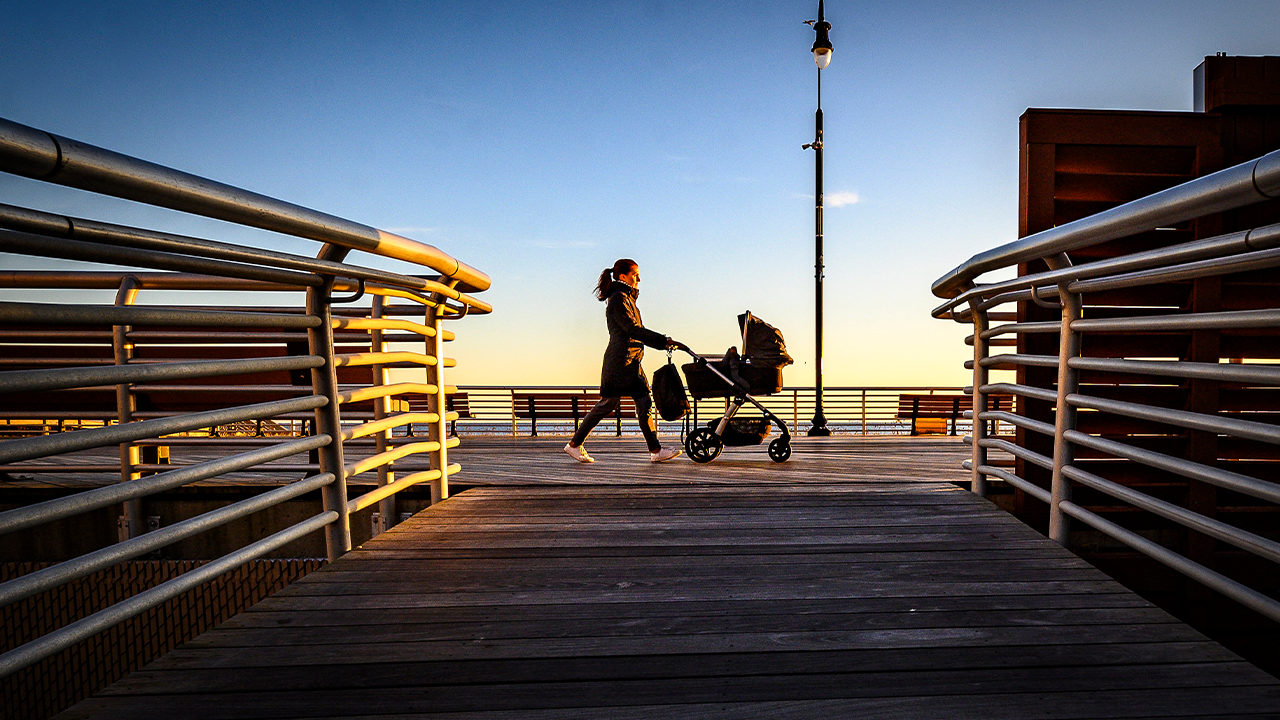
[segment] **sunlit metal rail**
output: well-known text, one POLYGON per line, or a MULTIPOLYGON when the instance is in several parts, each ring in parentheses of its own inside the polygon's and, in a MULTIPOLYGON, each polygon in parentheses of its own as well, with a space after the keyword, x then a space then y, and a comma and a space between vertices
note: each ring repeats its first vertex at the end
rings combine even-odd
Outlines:
POLYGON ((351 549, 350 514, 379 503, 384 526, 395 523, 395 493, 428 482, 434 500, 449 496, 449 477, 459 469, 447 456, 458 441, 448 433, 446 341, 454 339, 443 323, 492 308, 470 294, 489 288, 489 277, 437 248, 354 222, 0 119, 0 171, 320 242, 315 258, 0 205, 0 247, 11 269, 21 255, 35 268, 49 258, 107 265, 110 270, 89 272, 34 270, 0 272, 0 418, 11 437, 0 441, 0 473, 37 472, 55 463, 63 471, 114 473, 120 482, 0 514, 0 533, 16 532, 114 505, 124 507, 122 542, 0 585, 0 605, 9 604, 318 489, 324 512, 0 656, 2 678, 307 534, 323 530, 330 560, 351 549), (148 533, 140 504, 146 496, 237 471, 267 472, 293 481, 254 497, 148 533), (408 275, 344 261, 351 249, 417 264, 434 274, 408 275), (77 451, 119 446, 119 466, 76 458, 77 451), (410 392, 427 398, 426 412, 393 412, 395 398, 410 392), (348 497, 348 482, 362 473, 377 473, 377 488, 358 497, 348 497), (184 447, 219 448, 218 459, 182 464, 179 453, 184 447), (395 438, 392 431, 410 424, 427 425, 427 437, 395 438), (374 454, 355 461, 343 449, 370 444, 374 454))
POLYGON ((1186 555, 1073 502, 1073 489, 1085 488, 1271 562, 1280 562, 1280 544, 1272 532, 1258 533, 1223 522, 1108 475, 1121 469, 1139 467, 1239 494, 1266 504, 1280 502, 1275 446, 1280 444, 1275 388, 1280 385, 1280 367, 1259 341, 1280 329, 1280 298, 1274 290, 1274 268, 1280 267, 1280 224, 1084 262, 1072 253, 1145 232, 1181 226, 1191 220, 1280 197, 1280 151, 979 254, 935 282, 933 293, 947 299, 932 315, 972 324, 972 417, 1002 420, 1017 428, 1017 436, 992 437, 979 422, 971 436, 973 492, 985 494, 988 477, 1001 480, 1048 504, 1051 538, 1066 545, 1073 518, 1278 622, 1280 601, 1191 559, 1186 555), (1224 340, 1210 349, 1211 359, 1171 355, 1157 343, 1103 356, 1088 353, 1090 338, 1197 330, 1219 330, 1224 340), (1209 311, 1173 304, 1161 292, 1174 284, 1202 278, 1258 287, 1232 296, 1232 306, 1209 311), (1170 450, 1196 435, 1233 447, 1231 458, 1211 464, 1195 462, 1170 450), (1012 452, 1025 466, 1050 472, 1047 487, 987 461, 991 448, 1012 452), (1057 336, 1058 354, 991 353, 992 346, 1012 346, 1034 334, 1057 336), (1053 368, 1056 380, 1040 385, 991 380, 990 373, 1033 367, 1053 368), (1185 409, 1189 380, 1209 380, 1216 404, 1211 411, 1185 409), (1052 308, 1062 318, 1055 322, 1019 322, 1026 314, 995 310, 1014 303, 1052 308), (991 393, 1010 393, 1022 399, 1019 413, 991 412, 986 400, 991 393), (982 274, 1030 263, 1032 269, 1014 279, 979 284, 982 274), (1053 423, 1028 417, 1024 407, 1035 402, 1052 409, 1053 423), (1130 424, 1129 431, 1098 431, 1097 419, 1118 419, 1130 424), (1038 452, 1027 446, 1038 437, 1052 438, 1052 453, 1038 452), (1040 260, 1049 270, 1035 271, 1040 260))

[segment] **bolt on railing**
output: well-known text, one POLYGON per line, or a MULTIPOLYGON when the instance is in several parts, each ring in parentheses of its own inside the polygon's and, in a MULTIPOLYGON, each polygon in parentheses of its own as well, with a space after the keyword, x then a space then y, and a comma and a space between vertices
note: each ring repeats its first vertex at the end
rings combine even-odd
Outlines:
POLYGON ((68 477, 91 490, 0 513, 0 533, 18 532, 112 506, 125 508, 122 542, 0 584, 2 606, 319 490, 323 512, 261 539, 193 571, 0 655, 2 678, 254 559, 323 529, 330 560, 351 549, 350 515, 378 503, 385 528, 395 520, 395 493, 429 482, 433 501, 448 496, 449 477, 460 470, 447 454, 459 441, 448 434, 446 367, 445 342, 454 339, 444 323, 492 309, 470 294, 488 289, 489 277, 437 248, 363 225, 0 119, 0 171, 323 242, 315 258, 0 205, 0 253, 104 264, 127 271, 0 271, 0 289, 11 298, 0 302, 0 428, 11 437, 0 441, 0 473, 68 477), (148 533, 140 504, 145 497, 184 486, 247 473, 267 490, 247 499, 148 533), (344 262, 351 249, 418 264, 438 274, 415 276, 344 262), (393 412, 390 405, 406 393, 425 393, 433 399, 427 412, 393 412), (418 423, 431 426, 426 441, 392 435, 393 430, 418 423), (376 470, 375 489, 350 498, 356 476, 376 470), (305 302, 282 305, 266 298, 302 293, 305 302), (111 304, 94 304, 92 293, 114 290, 111 304), (392 382, 388 374, 420 373, 416 380, 392 382))
POLYGON ((1202 483, 1266 503, 1280 503, 1280 464, 1272 460, 1280 431, 1273 418, 1280 408, 1275 389, 1280 383, 1280 367, 1268 361, 1276 356, 1248 339, 1280 336, 1280 301, 1274 292, 1243 293, 1236 301, 1238 309, 1206 311, 1172 306, 1153 295, 1158 288, 1203 278, 1248 285, 1250 274, 1280 267, 1280 224, 1082 263, 1073 262, 1069 254, 1102 243, 1280 197, 1280 151, 979 254, 935 282, 934 294, 947 299, 932 315, 974 324, 972 459, 965 464, 974 473, 973 491, 984 494, 988 477, 1001 480, 1048 505, 1050 537, 1067 546, 1072 519, 1154 559, 1275 621, 1280 621, 1280 601, 1074 501, 1072 488, 1085 488, 1271 562, 1280 562, 1280 546, 1274 531, 1241 528, 1141 490, 1121 469, 1139 466, 1191 484, 1202 483), (1229 332, 1240 355, 1219 355, 1216 362, 1166 355, 1169 351, 1146 347, 1121 357, 1090 356, 1089 338, 1140 333, 1186 332, 1204 330, 1229 332), (998 336, 1028 337, 1035 334, 1058 334, 1058 355, 989 352, 998 336), (1199 433, 1234 448, 1212 463, 1173 455, 1170 448, 1193 442, 1199 433), (1051 471, 1048 486, 987 463, 988 449, 1006 450, 1026 465, 1051 471), (1190 380, 1212 381, 1225 393, 1214 410, 1180 408, 1190 380), (992 383, 988 373, 1034 367, 1053 368, 1057 374, 1053 385, 992 383), (1060 310, 1061 322, 1029 322, 991 309, 1014 302, 1060 310), (1050 269, 984 285, 975 282, 984 273, 1039 260, 1050 269), (986 401, 991 392, 1011 393, 1021 399, 1017 414, 991 410, 986 401), (988 437, 980 420, 1001 419, 1017 429, 1017 438, 988 437), (1030 417, 1028 403, 1043 403, 1052 408, 1054 424, 1030 417), (1129 293, 1125 302, 1089 303, 1119 289, 1129 293), (1035 437, 1053 438, 1049 455, 1030 448, 1035 437), (1152 293, 1152 300, 1133 299, 1143 293, 1152 293))

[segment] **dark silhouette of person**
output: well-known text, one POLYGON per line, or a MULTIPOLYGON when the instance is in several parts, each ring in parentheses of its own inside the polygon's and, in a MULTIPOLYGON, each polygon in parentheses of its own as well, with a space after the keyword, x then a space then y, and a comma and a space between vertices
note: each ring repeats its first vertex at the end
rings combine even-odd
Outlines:
POLYGON ((663 462, 681 455, 679 448, 663 448, 657 436, 650 411, 652 406, 649 384, 641 365, 645 345, 659 349, 684 349, 685 345, 644 327, 636 302, 639 291, 640 275, 637 263, 624 257, 602 272, 595 288, 596 299, 606 303, 606 323, 611 337, 604 355, 600 387, 601 400, 588 412, 564 451, 581 463, 595 462, 583 446, 586 437, 599 422, 616 411, 623 397, 633 398, 638 421, 653 462, 663 462))

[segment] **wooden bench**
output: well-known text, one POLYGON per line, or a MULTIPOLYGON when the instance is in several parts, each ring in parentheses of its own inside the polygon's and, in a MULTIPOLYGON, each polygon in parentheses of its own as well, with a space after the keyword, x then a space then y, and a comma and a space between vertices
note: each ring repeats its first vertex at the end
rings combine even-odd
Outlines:
MULTIPOLYGON (((897 419, 911 419, 911 436, 921 435, 920 419, 943 420, 943 431, 952 436, 957 435, 957 422, 964 412, 972 407, 972 396, 949 394, 899 394, 897 419), (949 433, 946 430, 946 420, 950 425, 949 433)), ((1012 406, 1012 395, 987 395, 988 410, 1010 410, 1012 406)))
MULTIPOLYGON (((582 419, 601 398, 598 394, 579 392, 514 392, 513 397, 513 409, 515 417, 519 419, 527 419, 531 421, 531 437, 537 437, 537 420, 573 420, 575 432, 582 419)), ((629 398, 623 398, 614 414, 616 422, 616 436, 622 436, 621 424, 624 411, 634 415, 634 402, 629 398)))
MULTIPOLYGON (((475 419, 476 417, 470 409, 468 392, 458 392, 447 396, 446 413, 457 413, 457 418, 452 420, 450 426, 450 435, 457 436, 457 419, 475 419)), ((403 403, 401 410, 411 412, 429 412, 429 400, 427 395, 420 393, 406 393, 399 402, 403 403)), ((413 426, 410 424, 405 426, 407 436, 414 436, 413 426)))

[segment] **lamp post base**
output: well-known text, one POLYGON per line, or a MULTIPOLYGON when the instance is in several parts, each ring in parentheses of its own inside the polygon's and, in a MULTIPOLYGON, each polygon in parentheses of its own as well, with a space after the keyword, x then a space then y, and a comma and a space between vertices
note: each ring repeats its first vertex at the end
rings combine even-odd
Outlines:
POLYGON ((821 415, 814 417, 810 428, 805 434, 810 437, 827 437, 831 435, 831 431, 826 424, 826 418, 821 415))

